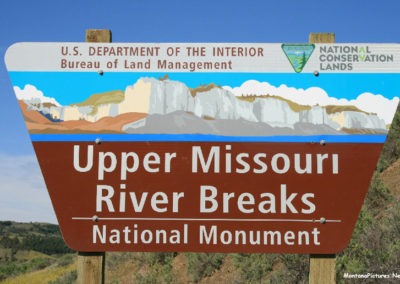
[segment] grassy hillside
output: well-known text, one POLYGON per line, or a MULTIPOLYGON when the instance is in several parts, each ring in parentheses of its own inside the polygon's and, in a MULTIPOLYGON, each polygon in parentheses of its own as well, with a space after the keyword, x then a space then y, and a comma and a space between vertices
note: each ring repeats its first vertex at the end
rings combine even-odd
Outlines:
POLYGON ((292 101, 279 96, 271 95, 267 95, 269 94, 265 95, 248 95, 246 96, 244 95, 236 97, 237 99, 246 101, 250 102, 254 102, 258 97, 259 99, 266 98, 273 98, 281 100, 287 103, 291 109, 295 112, 298 112, 311 109, 311 106, 305 105, 301 105, 296 103, 292 101))
POLYGON ((89 98, 82 102, 73 104, 71 105, 82 106, 97 106, 102 104, 119 103, 124 99, 124 92, 121 90, 117 90, 113 91, 110 91, 98 94, 94 94, 89 97, 89 98))
POLYGON ((87 106, 93 106, 93 111, 92 109, 91 115, 95 115, 97 112, 98 106, 105 104, 113 104, 111 103, 117 104, 123 101, 124 99, 124 92, 121 90, 113 90, 115 91, 110 91, 98 94, 94 94, 84 101, 79 103, 75 103, 71 105, 82 106, 80 107, 87 106))
POLYGON ((75 258, 73 251, 66 247, 57 225, 36 223, 20 223, 8 221, 0 221, 0 283, 34 283, 36 279, 42 279, 42 282, 39 281, 35 283, 46 283, 50 281, 56 281, 69 273, 73 273, 75 258), (49 281, 43 282, 43 279, 48 279, 49 281))
POLYGON ((195 88, 189 88, 189 90, 191 94, 192 97, 194 97, 198 94, 196 93, 206 92, 211 90, 215 88, 221 88, 219 87, 213 83, 209 83, 211 84, 202 84, 195 88))
POLYGON ((24 283, 35 284, 41 284, 45 283, 60 284, 75 283, 77 278, 76 267, 76 261, 75 261, 67 265, 61 265, 55 264, 50 266, 43 269, 37 270, 20 275, 10 278, 6 279, 0 283, 5 284, 20 284, 24 283))

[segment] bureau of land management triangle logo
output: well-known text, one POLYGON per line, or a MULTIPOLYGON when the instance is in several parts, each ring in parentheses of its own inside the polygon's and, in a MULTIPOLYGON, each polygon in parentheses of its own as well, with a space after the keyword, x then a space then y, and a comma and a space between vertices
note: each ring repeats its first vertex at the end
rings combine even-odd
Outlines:
POLYGON ((281 47, 293 68, 296 73, 300 73, 303 69, 311 55, 314 50, 315 46, 314 44, 282 44, 282 46, 281 47))

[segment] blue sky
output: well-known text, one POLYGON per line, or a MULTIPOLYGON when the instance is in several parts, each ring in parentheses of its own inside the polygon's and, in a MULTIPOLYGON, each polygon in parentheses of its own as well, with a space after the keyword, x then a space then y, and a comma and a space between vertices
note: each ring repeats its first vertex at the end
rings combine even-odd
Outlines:
MULTIPOLYGON (((32 41, 37 42, 81 42, 85 40, 85 30, 93 28, 100 29, 104 28, 111 29, 113 34, 113 42, 265 42, 306 43, 310 32, 334 32, 338 43, 398 43, 400 39, 399 18, 400 2, 396 0, 363 1, 353 0, 323 1, 298 0, 276 1, 254 0, 239 1, 217 0, 188 1, 184 0, 117 0, 113 1, 97 0, 70 0, 66 1, 44 0, 14 0, 12 1, 0 1, 0 53, 3 58, 8 46, 16 42, 32 41)), ((8 76, 4 66, 4 61, 0 59, 0 130, 2 134, 0 141, 0 219, 9 219, 19 221, 39 221, 56 222, 46 190, 34 157, 34 153, 8 76)))

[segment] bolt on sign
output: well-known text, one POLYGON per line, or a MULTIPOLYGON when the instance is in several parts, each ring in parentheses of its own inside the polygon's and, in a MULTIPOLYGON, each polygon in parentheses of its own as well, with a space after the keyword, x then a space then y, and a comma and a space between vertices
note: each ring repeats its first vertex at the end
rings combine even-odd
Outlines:
POLYGON ((400 89, 400 44, 283 44, 243 43, 17 43, 7 50, 6 63, 65 241, 72 248, 79 251, 150 251, 336 253, 342 250, 349 242, 373 172, 398 104, 400 89))

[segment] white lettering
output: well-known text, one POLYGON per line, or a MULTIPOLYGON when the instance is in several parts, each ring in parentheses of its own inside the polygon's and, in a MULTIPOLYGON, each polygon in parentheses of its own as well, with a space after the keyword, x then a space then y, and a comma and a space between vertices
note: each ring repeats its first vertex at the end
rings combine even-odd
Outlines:
POLYGON ((87 159, 86 166, 82 168, 80 165, 80 146, 78 145, 74 145, 74 149, 73 162, 74 168, 79 172, 87 172, 91 170, 93 166, 93 147, 92 145, 88 146, 87 155, 87 159))
POLYGON ((203 213, 207 213, 214 212, 216 211, 218 207, 218 202, 214 199, 217 195, 217 188, 210 186, 202 185, 200 188, 200 212, 203 213), (209 202, 211 206, 206 206, 209 202))
POLYGON ((233 153, 233 145, 225 145, 225 147, 215 146, 209 147, 207 151, 201 146, 192 146, 192 173, 218 173, 222 172, 228 174, 233 173, 244 174, 250 172, 257 174, 261 174, 265 173, 270 169, 273 173, 280 174, 285 174, 292 171, 298 174, 325 174, 327 173, 338 174, 339 170, 339 154, 318 153, 314 154, 308 153, 295 153, 290 155, 283 153, 275 153, 267 156, 267 153, 247 153, 243 152, 233 153))
POLYGON ((286 190, 286 186, 287 185, 283 184, 281 186, 281 212, 283 213, 287 213, 287 207, 290 209, 291 213, 298 213, 298 212, 291 202, 293 201, 293 200, 297 195, 297 193, 292 193, 288 198, 287 195, 286 190))
POLYGON ((104 185, 97 185, 96 202, 96 212, 102 212, 103 210, 102 204, 105 202, 107 206, 107 210, 110 212, 115 212, 111 199, 114 195, 114 190, 112 186, 104 185))
POLYGON ((202 150, 200 146, 194 146, 192 149, 192 172, 197 174, 198 170, 198 161, 200 162, 202 171, 203 172, 207 174, 211 166, 211 164, 214 164, 214 173, 219 173, 220 165, 219 167, 220 155, 219 147, 217 146, 211 147, 211 149, 208 156, 207 161, 205 161, 202 150))
POLYGON ((256 210, 263 214, 274 213, 292 213, 296 214, 300 212, 304 214, 310 214, 315 212, 316 208, 315 204, 313 203, 314 193, 306 193, 300 194, 296 192, 288 193, 286 184, 280 184, 280 191, 278 196, 270 192, 264 192, 257 195, 247 192, 237 194, 234 192, 219 192, 216 187, 209 185, 200 185, 200 213, 211 213, 220 211, 222 213, 232 213, 232 210, 237 210, 242 213, 247 214, 255 213, 256 210), (279 212, 277 212, 277 201, 280 202, 279 212))
POLYGON ((259 230, 219 230, 217 225, 208 226, 200 225, 199 230, 199 243, 209 245, 218 245, 219 243, 225 245, 244 245, 248 244, 252 246, 267 245, 274 245, 279 246, 283 244, 291 246, 296 245, 320 245, 318 238, 320 232, 316 227, 311 231, 283 231, 275 230, 277 231, 259 230), (310 234, 313 234, 313 243, 310 242, 310 234))
POLYGON ((99 161, 98 174, 98 178, 99 180, 103 180, 104 178, 104 173, 107 172, 109 173, 114 171, 116 167, 117 163, 117 159, 114 153, 110 152, 100 152, 99 155, 99 161), (109 165, 107 167, 106 164, 106 160, 109 165))
POLYGON ((290 166, 290 161, 289 157, 285 154, 281 153, 274 155, 271 160, 271 166, 274 172, 280 174, 286 173, 289 170, 290 166), (280 169, 278 166, 278 161, 282 159, 283 165, 280 169))

